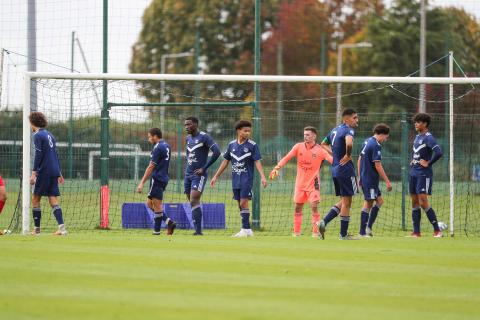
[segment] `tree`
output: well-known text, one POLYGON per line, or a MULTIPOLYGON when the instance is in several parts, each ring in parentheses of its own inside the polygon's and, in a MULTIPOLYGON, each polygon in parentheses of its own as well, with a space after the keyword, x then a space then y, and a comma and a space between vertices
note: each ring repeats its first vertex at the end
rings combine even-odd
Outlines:
MULTIPOLYGON (((253 57, 255 24, 254 15, 254 1, 222 0, 154 0, 145 11, 143 18, 143 27, 138 40, 132 48, 133 53, 129 71, 136 73, 160 73, 161 55, 168 53, 175 53, 193 50, 197 28, 200 35, 200 65, 201 73, 227 74, 240 73, 253 73, 253 57)), ((266 33, 271 26, 277 0, 263 0, 262 5, 262 14, 263 29, 266 33)), ((168 67, 168 73, 193 73, 195 69, 194 60, 185 58, 171 63, 168 67)), ((159 101, 159 84, 154 82, 140 82, 141 94, 151 101, 159 101)), ((169 92, 190 96, 194 94, 192 84, 182 85, 167 84, 169 92)), ((209 98, 218 97, 229 98, 222 95, 222 84, 213 84, 215 89, 209 88, 208 93, 209 98)), ((249 93, 243 89, 235 98, 243 98, 249 93)), ((203 88, 202 93, 206 95, 207 90, 203 88)), ((182 98, 178 97, 171 97, 177 100, 182 98)))

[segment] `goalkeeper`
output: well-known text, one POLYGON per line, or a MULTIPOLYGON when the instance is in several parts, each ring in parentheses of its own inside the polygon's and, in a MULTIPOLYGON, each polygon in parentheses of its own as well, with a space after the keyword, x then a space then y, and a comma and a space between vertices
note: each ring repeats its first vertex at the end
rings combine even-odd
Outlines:
POLYGON ((295 186, 294 200, 295 204, 294 220, 293 237, 301 236, 302 214, 302 210, 305 203, 309 202, 311 207, 312 215, 312 237, 318 237, 319 235, 316 225, 320 220, 320 215, 318 212, 318 204, 320 200, 320 178, 319 171, 324 160, 332 163, 332 156, 324 149, 316 143, 317 132, 314 127, 308 126, 304 128, 304 142, 295 144, 289 153, 283 158, 280 161, 271 172, 269 176, 272 179, 276 178, 280 169, 288 163, 293 157, 297 157, 297 172, 295 186))

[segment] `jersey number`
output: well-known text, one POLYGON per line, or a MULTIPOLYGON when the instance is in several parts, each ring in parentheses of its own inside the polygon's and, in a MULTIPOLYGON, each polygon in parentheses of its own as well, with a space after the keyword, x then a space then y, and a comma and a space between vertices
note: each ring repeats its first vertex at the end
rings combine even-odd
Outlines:
POLYGON ((53 147, 53 143, 52 139, 50 135, 48 135, 49 145, 52 149, 53 147))
POLYGON ((332 145, 333 147, 337 133, 337 131, 332 131, 333 135, 332 142, 331 146, 332 145))
POLYGON ((168 148, 166 148, 167 152, 167 155, 165 160, 169 160, 170 154, 170 149, 168 148))

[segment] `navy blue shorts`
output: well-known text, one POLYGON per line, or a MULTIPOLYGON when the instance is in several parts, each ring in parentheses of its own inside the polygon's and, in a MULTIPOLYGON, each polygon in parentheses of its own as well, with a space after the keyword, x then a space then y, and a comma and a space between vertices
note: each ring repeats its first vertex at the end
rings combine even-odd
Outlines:
POLYGON ((192 190, 196 190, 200 192, 203 192, 205 186, 207 181, 208 176, 206 173, 203 175, 198 175, 194 174, 190 175, 186 175, 184 179, 184 193, 186 194, 190 194, 192 190))
POLYGON ((49 196, 49 197, 53 196, 57 197, 61 195, 60 194, 58 183, 58 177, 42 177, 38 176, 36 180, 34 187, 34 191, 33 194, 39 196, 49 196))
POLYGON ((426 194, 431 195, 432 191, 432 186, 433 182, 431 177, 421 176, 416 176, 410 175, 409 178, 409 190, 410 194, 426 194))
POLYGON ((379 197, 381 196, 381 192, 378 184, 376 185, 374 185, 369 184, 365 185, 364 186, 362 182, 362 190, 364 195, 364 199, 367 200, 375 200, 379 197))
POLYGON ((356 193, 358 193, 358 189, 355 175, 350 177, 333 177, 333 180, 335 188, 336 196, 352 196, 356 193))
POLYGON ((163 195, 167 184, 163 182, 161 182, 152 178, 150 182, 150 187, 149 192, 147 196, 149 199, 153 199, 163 200, 163 195))
POLYGON ((234 187, 233 192, 233 199, 238 201, 241 199, 247 199, 251 200, 252 197, 251 186, 248 186, 244 187, 236 189, 234 187))

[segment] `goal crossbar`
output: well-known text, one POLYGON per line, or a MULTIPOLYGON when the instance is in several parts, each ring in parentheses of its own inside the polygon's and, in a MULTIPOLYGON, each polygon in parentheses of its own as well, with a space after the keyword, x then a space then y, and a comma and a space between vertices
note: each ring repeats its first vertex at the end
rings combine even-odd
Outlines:
POLYGON ((140 74, 118 73, 63 73, 41 72, 25 72, 25 79, 55 79, 100 80, 147 80, 170 81, 221 81, 234 82, 238 81, 255 82, 303 82, 334 83, 364 83, 419 84, 480 84, 480 77, 474 77, 470 78, 462 77, 389 77, 367 76, 297 76, 263 75, 216 75, 194 74, 140 74))

